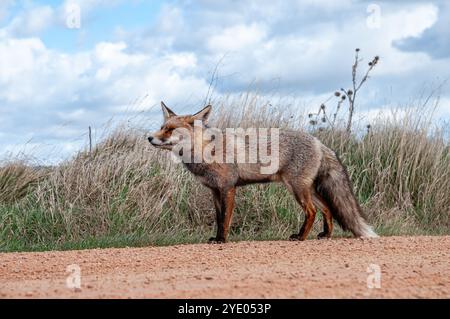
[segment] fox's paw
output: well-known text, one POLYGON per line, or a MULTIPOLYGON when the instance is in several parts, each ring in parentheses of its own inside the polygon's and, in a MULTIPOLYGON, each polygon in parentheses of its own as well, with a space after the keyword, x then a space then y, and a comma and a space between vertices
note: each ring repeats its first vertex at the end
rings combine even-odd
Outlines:
POLYGON ((326 232, 322 232, 318 234, 317 239, 321 240, 322 239, 329 239, 331 238, 331 234, 326 232))
POLYGON ((209 245, 210 244, 222 244, 226 242, 226 240, 224 238, 212 237, 208 240, 209 245))
POLYGON ((290 241, 303 241, 304 239, 303 240, 299 234, 292 234, 289 238, 290 241))

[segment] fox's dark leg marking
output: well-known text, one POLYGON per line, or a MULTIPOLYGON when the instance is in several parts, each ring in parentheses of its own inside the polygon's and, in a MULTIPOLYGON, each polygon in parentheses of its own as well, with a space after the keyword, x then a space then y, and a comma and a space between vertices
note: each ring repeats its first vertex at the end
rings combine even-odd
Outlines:
POLYGON ((224 221, 224 217, 222 212, 221 197, 221 192, 217 189, 211 189, 213 196, 213 200, 216 212, 216 221, 217 233, 216 237, 211 237, 208 242, 211 243, 223 242, 226 240, 223 236, 224 221))
POLYGON ((230 225, 235 203, 235 198, 236 188, 231 188, 226 190, 219 190, 213 189, 212 192, 213 192, 214 204, 216 209, 217 231, 217 236, 209 239, 209 243, 222 243, 226 242, 230 225))
POLYGON ((322 208, 321 209, 324 219, 323 222, 323 232, 319 233, 318 235, 318 239, 330 238, 333 230, 333 222, 331 213, 327 207, 326 206, 322 208))
POLYGON ((333 218, 331 212, 331 211, 325 201, 316 193, 315 192, 314 197, 315 203, 317 204, 321 211, 323 215, 323 230, 322 232, 318 234, 318 239, 330 238, 332 234, 333 228, 333 218))
POLYGON ((300 191, 294 190, 294 195, 297 201, 300 205, 305 213, 305 219, 303 225, 302 225, 298 234, 294 234, 290 236, 290 240, 298 240, 302 241, 306 239, 311 229, 315 219, 316 213, 316 209, 313 204, 310 190, 305 188, 300 191))

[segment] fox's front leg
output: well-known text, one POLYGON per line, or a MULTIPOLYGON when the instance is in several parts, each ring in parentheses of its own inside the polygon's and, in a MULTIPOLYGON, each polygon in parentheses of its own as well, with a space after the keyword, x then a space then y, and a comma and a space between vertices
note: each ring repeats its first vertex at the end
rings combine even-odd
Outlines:
POLYGON ((228 233, 234 208, 235 200, 235 196, 236 188, 231 188, 223 190, 212 189, 213 199, 216 211, 217 232, 216 236, 209 239, 209 243, 225 243, 227 240, 228 233))
POLYGON ((216 221, 217 233, 216 237, 212 237, 209 239, 209 243, 216 243, 221 241, 224 242, 223 229, 224 231, 224 220, 222 212, 221 203, 221 192, 217 189, 212 189, 213 200, 215 208, 216 214, 216 221))

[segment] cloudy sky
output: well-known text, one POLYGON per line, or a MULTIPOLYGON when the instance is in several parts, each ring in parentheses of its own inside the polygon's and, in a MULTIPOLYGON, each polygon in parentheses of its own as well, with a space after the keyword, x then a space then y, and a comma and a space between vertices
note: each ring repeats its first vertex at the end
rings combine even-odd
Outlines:
MULTIPOLYGON (((336 89, 349 84, 354 48, 359 47, 365 63, 377 54, 382 59, 360 97, 360 113, 373 113, 384 108, 411 103, 425 91, 431 91, 450 77, 450 5, 445 1, 362 1, 300 0, 284 1, 262 0, 197 0, 176 1, 142 0, 0 0, 0 156, 23 151, 35 155, 44 161, 47 155, 52 161, 65 158, 80 148, 86 141, 87 126, 92 126, 96 132, 112 119, 128 119, 143 112, 149 118, 159 122, 159 101, 164 100, 176 110, 189 111, 200 107, 206 96, 212 71, 219 62, 215 96, 238 94, 256 87, 260 95, 276 93, 281 96, 292 96, 304 102, 305 107, 315 108, 336 89)), ((450 120, 450 85, 443 84, 438 117, 450 120)))

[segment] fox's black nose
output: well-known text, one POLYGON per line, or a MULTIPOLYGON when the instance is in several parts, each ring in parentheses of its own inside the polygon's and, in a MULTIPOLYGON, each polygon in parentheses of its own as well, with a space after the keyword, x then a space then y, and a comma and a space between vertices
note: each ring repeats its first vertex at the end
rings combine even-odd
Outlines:
POLYGON ((148 136, 148 141, 151 143, 153 139, 153 138, 151 135, 149 138, 148 136))

